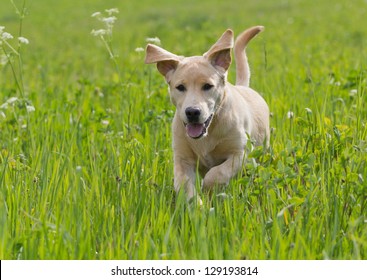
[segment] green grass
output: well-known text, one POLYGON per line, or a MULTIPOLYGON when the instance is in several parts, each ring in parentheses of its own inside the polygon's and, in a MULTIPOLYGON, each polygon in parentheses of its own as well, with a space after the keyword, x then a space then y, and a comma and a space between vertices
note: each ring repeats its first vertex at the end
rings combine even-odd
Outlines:
MULTIPOLYGON (((18 90, 9 64, 0 67, 0 106, 13 96, 19 99, 13 103, 0 109, 0 259, 367 259, 367 110, 366 106, 367 68, 367 2, 362 0, 350 1, 303 0, 293 1, 162 1, 102 1, 26 1, 27 14, 23 21, 22 34, 31 42, 21 48, 24 92, 18 90), (244 171, 245 175, 233 180, 223 195, 203 196, 203 208, 188 204, 182 194, 176 196, 173 190, 173 171, 170 123, 174 113, 164 81, 154 66, 144 64, 144 53, 135 52, 136 47, 145 47, 147 37, 159 37, 164 48, 179 54, 190 55, 203 54, 229 26, 237 34, 247 27, 258 24, 266 26, 265 32, 251 42, 248 52, 252 70, 252 87, 263 94, 272 112, 271 126, 273 130, 270 153, 257 148, 250 156, 258 161, 258 166, 247 164, 244 171), (112 41, 120 71, 119 75, 102 42, 90 34, 91 30, 100 28, 100 23, 89 16, 94 12, 114 7, 119 8, 112 41), (27 112, 26 105, 35 107, 35 112, 27 112), (287 118, 288 112, 293 112, 293 118, 287 118)), ((19 29, 19 20, 10 1, 0 1, 0 25, 16 37, 19 29)), ((234 80, 233 66, 228 79, 234 80)), ((23 1, 14 1, 19 7, 23 1)))

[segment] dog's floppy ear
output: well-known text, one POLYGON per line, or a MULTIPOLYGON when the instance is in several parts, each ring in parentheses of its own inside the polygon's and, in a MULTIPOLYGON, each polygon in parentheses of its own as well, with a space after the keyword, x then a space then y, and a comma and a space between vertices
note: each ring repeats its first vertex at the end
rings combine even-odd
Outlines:
POLYGON ((204 55, 211 63, 214 67, 219 68, 217 67, 222 68, 226 71, 227 71, 231 63, 231 49, 233 48, 234 38, 233 31, 229 29, 227 29, 218 40, 204 55))
POLYGON ((164 49, 152 44, 148 44, 146 48, 146 55, 145 62, 146 64, 157 63, 157 68, 161 74, 165 76, 167 81, 168 80, 167 75, 169 72, 176 69, 178 64, 181 59, 181 57, 171 53, 165 50, 164 49))

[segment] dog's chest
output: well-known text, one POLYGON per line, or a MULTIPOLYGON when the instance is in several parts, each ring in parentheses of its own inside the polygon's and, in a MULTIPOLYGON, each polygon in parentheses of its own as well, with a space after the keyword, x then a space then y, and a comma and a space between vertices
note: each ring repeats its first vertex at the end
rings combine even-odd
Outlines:
POLYGON ((219 143, 208 138, 198 140, 190 141, 190 145, 192 149, 196 155, 199 161, 200 165, 208 169, 209 169, 220 164, 225 160, 228 155, 222 152, 222 150, 219 143))

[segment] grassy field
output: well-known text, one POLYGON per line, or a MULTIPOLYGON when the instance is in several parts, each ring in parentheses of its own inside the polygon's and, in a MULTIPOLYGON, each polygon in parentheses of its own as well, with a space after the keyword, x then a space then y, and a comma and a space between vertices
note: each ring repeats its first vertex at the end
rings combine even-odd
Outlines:
MULTIPOLYGON (((26 13, 22 23, 11 1, 1 0, 0 5, 0 25, 15 38, 5 41, 12 45, 18 56, 4 43, 0 46, 2 61, 0 65, 0 259, 367 259, 367 16, 367 1, 328 0, 210 1, 177 0, 105 1, 42 0, 25 2, 26 13), (266 26, 265 32, 251 42, 248 51, 252 72, 252 87, 262 93, 271 110, 272 148, 269 153, 258 148, 249 156, 259 163, 244 165, 244 175, 234 179, 224 193, 218 193, 210 197, 203 195, 203 207, 196 207, 187 203, 183 195, 176 196, 173 190, 173 171, 170 123, 174 113, 163 79, 153 65, 144 65, 144 52, 135 49, 145 47, 147 38, 158 37, 163 47, 177 54, 192 55, 204 53, 228 27, 237 34, 249 26, 259 24, 266 26), (115 54, 113 60, 101 39, 90 34, 104 25, 90 14, 110 8, 119 8, 109 45, 115 54), (30 43, 18 45, 18 36, 26 37, 30 43), (4 51, 11 56, 10 64, 5 61, 4 51)), ((22 11, 23 0, 13 0, 17 7, 22 11)), ((234 81, 233 65, 228 80, 234 81)))

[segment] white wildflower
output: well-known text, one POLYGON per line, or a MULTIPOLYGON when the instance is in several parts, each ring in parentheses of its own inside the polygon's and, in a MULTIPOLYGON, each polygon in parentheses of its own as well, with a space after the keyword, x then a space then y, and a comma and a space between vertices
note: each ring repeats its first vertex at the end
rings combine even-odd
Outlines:
POLYGON ((4 66, 5 65, 8 63, 8 57, 5 55, 0 55, 0 65, 4 66))
POLYGON ((108 25, 113 25, 114 23, 114 22, 118 19, 114 16, 110 17, 104 18, 101 20, 108 25))
POLYGON ((17 97, 12 97, 10 98, 5 102, 10 105, 16 102, 18 99, 17 97))
POLYGON ((6 32, 2 32, 1 35, 1 39, 5 41, 11 39, 13 39, 13 37, 10 33, 6 32))
POLYGON ((106 126, 109 125, 109 121, 107 120, 103 120, 101 121, 102 125, 106 126))
POLYGON ((76 166, 76 171, 80 172, 82 170, 82 166, 76 166))
POLYGON ((114 14, 115 13, 119 13, 119 10, 116 8, 112 8, 110 9, 106 9, 105 11, 110 15, 114 14))
POLYGON ((34 112, 35 111, 35 107, 30 105, 28 105, 26 106, 27 112, 34 112))
POLYGON ((140 47, 139 47, 135 49, 135 52, 144 52, 145 51, 144 48, 140 47))
POLYGON ((305 109, 307 113, 308 114, 312 114, 312 110, 309 108, 305 108, 305 109))
POLYGON ((92 35, 95 36, 103 36, 107 34, 107 30, 103 29, 94 30, 94 28, 91 32, 92 35))
POLYGON ((23 44, 29 44, 29 40, 27 38, 23 37, 18 37, 19 42, 23 44))
POLYGON ((100 17, 101 15, 101 13, 100 12, 96 12, 92 14, 91 17, 100 17))
POLYGON ((358 91, 357 89, 352 89, 351 91, 350 89, 349 96, 351 97, 355 97, 353 96, 357 95, 358 91))
POLYGON ((8 103, 5 102, 5 103, 0 106, 0 109, 2 109, 6 110, 8 107, 8 103))
POLYGON ((287 113, 287 117, 288 119, 292 119, 294 117, 294 113, 292 111, 288 111, 287 113))
POLYGON ((161 44, 161 40, 157 37, 153 37, 155 38, 146 38, 146 42, 155 44, 159 45, 161 44))
POLYGON ((5 119, 6 119, 6 116, 4 112, 2 111, 0 111, 0 116, 5 119))

